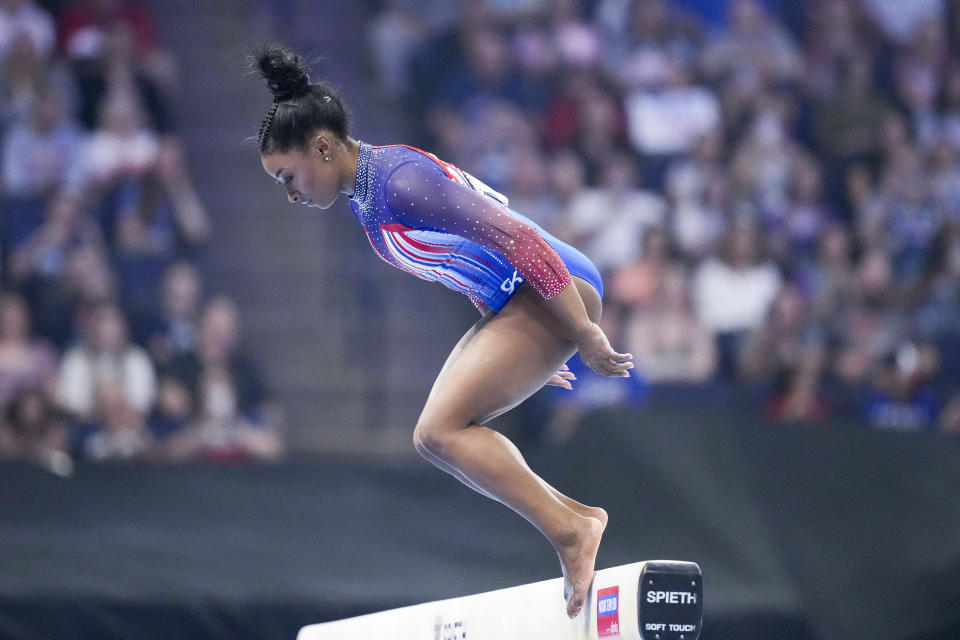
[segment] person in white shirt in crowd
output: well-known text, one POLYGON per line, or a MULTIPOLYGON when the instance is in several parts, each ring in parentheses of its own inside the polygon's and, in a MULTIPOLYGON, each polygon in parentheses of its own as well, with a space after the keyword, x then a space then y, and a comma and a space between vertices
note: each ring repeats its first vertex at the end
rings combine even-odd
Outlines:
POLYGON ((666 202, 654 192, 642 190, 636 186, 637 172, 636 162, 629 155, 619 154, 609 158, 603 169, 600 187, 583 190, 573 200, 567 213, 567 219, 562 229, 558 228, 558 237, 581 248, 602 273, 610 271, 638 257, 644 230, 653 225, 663 225, 666 212, 666 202))
POLYGON ((100 124, 89 139, 84 148, 82 158, 82 174, 90 184, 104 191, 114 186, 124 177, 140 177, 155 168, 159 155, 160 147, 157 135, 144 125, 142 112, 133 94, 122 92, 111 95, 102 105, 100 124))
POLYGON ((720 103, 714 92, 707 87, 694 84, 690 69, 676 58, 665 58, 655 63, 651 62, 654 68, 648 69, 642 82, 628 91, 625 101, 629 138, 634 149, 643 156, 670 157, 691 152, 703 136, 713 133, 720 123, 720 103))
POLYGON ((744 336, 764 322, 781 286, 781 277, 775 265, 762 257, 755 223, 747 219, 738 219, 731 227, 724 246, 718 254, 703 261, 695 273, 693 287, 694 306, 701 322, 717 337, 720 354, 720 375, 729 378, 735 374, 736 363, 744 336))
POLYGON ((114 304, 107 302, 95 307, 87 320, 86 335, 82 341, 66 351, 61 362, 57 394, 57 399, 62 407, 80 420, 91 420, 95 415, 98 397, 103 388, 115 388, 119 390, 126 406, 144 417, 153 405, 156 392, 156 376, 153 365, 146 351, 129 340, 126 321, 121 310, 114 304))

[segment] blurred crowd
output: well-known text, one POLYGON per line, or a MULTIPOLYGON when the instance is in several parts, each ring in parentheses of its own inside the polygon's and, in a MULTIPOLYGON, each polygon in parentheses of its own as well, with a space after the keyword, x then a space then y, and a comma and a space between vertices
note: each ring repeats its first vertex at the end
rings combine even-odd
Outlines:
POLYGON ((730 388, 741 390, 771 419, 797 422, 844 418, 882 429, 960 431, 960 2, 944 0, 380 0, 366 36, 380 98, 408 117, 415 141, 510 196, 512 207, 587 253, 602 271, 606 285, 604 327, 617 349, 635 354, 634 380, 600 387, 581 375, 581 392, 564 406, 644 402, 655 393, 693 401, 730 388))
POLYGON ((243 351, 237 306, 227 297, 206 293, 200 268, 211 231, 209 215, 194 189, 172 109, 178 100, 178 68, 158 41, 148 5, 118 0, 0 1, 0 456, 28 457, 60 473, 69 474, 75 460, 140 459, 158 461, 275 459, 282 453, 280 414, 271 403, 258 364, 243 351))

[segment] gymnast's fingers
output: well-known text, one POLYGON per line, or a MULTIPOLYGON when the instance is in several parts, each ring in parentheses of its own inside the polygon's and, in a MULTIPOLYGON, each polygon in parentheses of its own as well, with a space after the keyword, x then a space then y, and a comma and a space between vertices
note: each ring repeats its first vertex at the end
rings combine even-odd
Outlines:
POLYGON ((602 373, 608 377, 630 377, 629 370, 635 366, 632 362, 618 362, 612 359, 607 359, 601 363, 602 373))

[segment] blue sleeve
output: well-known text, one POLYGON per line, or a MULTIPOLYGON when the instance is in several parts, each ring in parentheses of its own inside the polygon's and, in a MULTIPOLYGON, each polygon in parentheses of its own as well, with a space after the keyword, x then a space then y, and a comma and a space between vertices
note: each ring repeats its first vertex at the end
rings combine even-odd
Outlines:
POLYGON ((450 177, 440 165, 426 159, 422 162, 413 161, 402 164, 392 171, 385 184, 386 201, 402 223, 413 228, 433 230, 460 236, 502 254, 544 298, 552 298, 561 292, 571 281, 571 276, 561 258, 543 237, 530 225, 512 214, 506 207, 468 185, 457 181, 463 173, 458 170, 450 177))

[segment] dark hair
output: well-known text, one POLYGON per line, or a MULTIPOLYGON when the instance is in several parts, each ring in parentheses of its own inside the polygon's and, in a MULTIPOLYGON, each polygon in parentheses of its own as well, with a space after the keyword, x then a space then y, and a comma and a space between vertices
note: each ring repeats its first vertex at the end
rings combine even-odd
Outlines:
POLYGON ((256 62, 274 97, 273 104, 262 121, 258 137, 260 154, 267 154, 287 151, 293 148, 305 149, 308 145, 310 134, 319 129, 327 129, 344 141, 349 134, 349 113, 337 90, 327 82, 311 82, 307 65, 299 55, 292 51, 276 45, 261 47, 255 54, 256 62))

